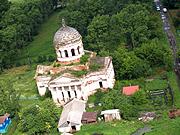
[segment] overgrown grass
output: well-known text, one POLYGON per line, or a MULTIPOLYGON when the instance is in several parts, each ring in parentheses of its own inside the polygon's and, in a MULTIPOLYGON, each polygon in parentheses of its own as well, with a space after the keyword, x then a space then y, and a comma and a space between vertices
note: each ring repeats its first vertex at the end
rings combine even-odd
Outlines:
POLYGON ((13 87, 22 95, 20 96, 28 97, 33 96, 37 96, 38 94, 37 95, 37 90, 34 78, 35 73, 35 69, 34 68, 30 68, 27 66, 21 66, 23 67, 13 68, 9 70, 7 70, 0 75, 0 81, 1 79, 6 81, 10 83, 13 83, 13 87))
POLYGON ((121 120, 123 121, 111 122, 103 122, 95 124, 91 124, 85 125, 80 129, 82 130, 75 134, 76 135, 92 135, 94 133, 103 133, 105 135, 129 135, 133 132, 137 130, 135 129, 142 127, 143 125, 143 123, 136 121, 127 121, 121 120))
POLYGON ((167 112, 164 112, 162 118, 161 118, 157 120, 155 120, 149 123, 153 128, 154 129, 150 132, 145 134, 150 135, 179 135, 180 131, 179 124, 180 126, 180 118, 173 119, 169 119, 167 115, 167 112))

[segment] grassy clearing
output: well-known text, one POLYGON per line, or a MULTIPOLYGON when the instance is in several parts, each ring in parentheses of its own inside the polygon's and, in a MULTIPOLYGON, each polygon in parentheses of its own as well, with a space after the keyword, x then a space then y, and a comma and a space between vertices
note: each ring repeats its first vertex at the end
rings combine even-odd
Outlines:
POLYGON ((136 129, 141 127, 144 125, 140 122, 136 121, 127 121, 121 120, 123 121, 111 122, 106 122, 106 123, 104 122, 95 124, 91 124, 85 125, 82 127, 81 131, 75 134, 76 135, 92 135, 94 133, 104 133, 104 135, 129 135, 133 132, 137 130, 136 129))
POLYGON ((180 131, 179 124, 180 126, 180 118, 173 119, 169 119, 167 116, 167 112, 165 112, 163 118, 159 119, 160 120, 155 120, 149 123, 153 128, 154 129, 150 132, 146 134, 148 135, 179 135, 180 131))
POLYGON ((28 66, 21 66, 23 67, 13 68, 9 70, 7 70, 0 75, 0 80, 3 79, 1 80, 10 81, 8 82, 13 83, 13 87, 22 95, 20 96, 26 97, 35 96, 39 95, 37 93, 36 83, 35 85, 35 80, 33 78, 35 74, 35 70, 34 68, 32 69, 28 68, 28 66))

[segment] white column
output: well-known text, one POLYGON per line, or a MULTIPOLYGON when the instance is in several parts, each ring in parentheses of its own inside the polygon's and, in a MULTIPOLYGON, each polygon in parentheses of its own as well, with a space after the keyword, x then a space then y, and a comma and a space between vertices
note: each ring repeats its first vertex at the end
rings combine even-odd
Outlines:
POLYGON ((76 50, 75 48, 75 56, 79 55, 77 48, 76 50))
POLYGON ((54 102, 57 103, 58 103, 57 100, 57 96, 56 89, 55 91, 52 87, 51 91, 52 97, 54 102))
POLYGON ((62 91, 64 95, 64 99, 66 103, 69 99, 68 93, 65 89, 64 91, 64 87, 62 87, 62 91))
POLYGON ((72 91, 70 88, 70 92, 71 98, 75 98, 75 94, 73 89, 72 91))
POLYGON ((58 57, 61 57, 60 54, 59 50, 57 50, 56 53, 58 57))
POLYGON ((71 49, 69 49, 67 51, 68 53, 68 57, 72 57, 71 49))
POLYGON ((77 89, 77 86, 75 86, 75 90, 77 95, 78 100, 79 99, 83 96, 82 95, 81 91, 77 89))
POLYGON ((62 91, 61 90, 57 90, 57 96, 60 102, 61 101, 63 100, 62 91))
POLYGON ((66 57, 65 56, 65 52, 63 51, 65 50, 61 51, 62 58, 66 57))

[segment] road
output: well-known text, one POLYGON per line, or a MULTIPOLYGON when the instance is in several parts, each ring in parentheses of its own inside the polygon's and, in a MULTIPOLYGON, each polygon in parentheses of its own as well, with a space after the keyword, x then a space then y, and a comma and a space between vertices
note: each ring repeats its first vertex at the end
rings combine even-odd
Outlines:
POLYGON ((163 12, 163 7, 160 1, 161 0, 154 0, 157 11, 160 13, 160 16, 162 20, 163 24, 163 28, 166 34, 171 48, 173 53, 174 61, 174 70, 180 80, 180 65, 177 55, 177 49, 176 40, 174 34, 173 34, 170 26, 169 19, 167 15, 168 14, 163 12))

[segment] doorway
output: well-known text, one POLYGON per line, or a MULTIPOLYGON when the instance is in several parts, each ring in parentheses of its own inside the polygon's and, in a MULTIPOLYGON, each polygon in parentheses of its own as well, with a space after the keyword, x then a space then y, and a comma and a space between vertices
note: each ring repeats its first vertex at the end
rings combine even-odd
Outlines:
POLYGON ((103 86, 102 82, 99 82, 100 89, 101 88, 103 88, 103 86))

